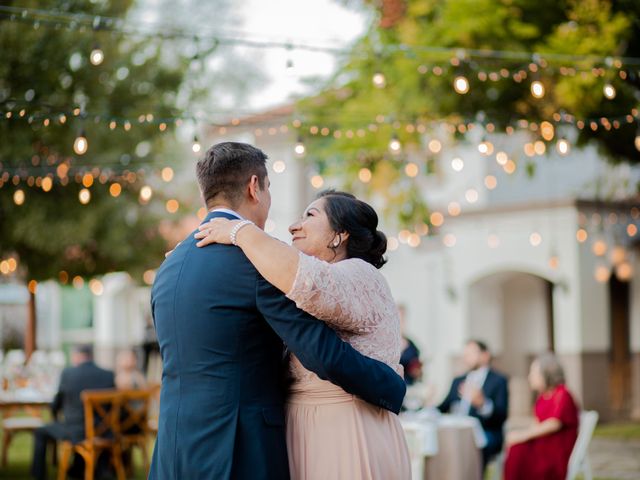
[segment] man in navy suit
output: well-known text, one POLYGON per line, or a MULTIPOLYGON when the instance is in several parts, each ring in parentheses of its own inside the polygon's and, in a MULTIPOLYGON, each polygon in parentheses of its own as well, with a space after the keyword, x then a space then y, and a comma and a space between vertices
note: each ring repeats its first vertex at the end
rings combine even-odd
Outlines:
POLYGON ((85 438, 85 426, 84 409, 81 397, 82 391, 87 390, 115 388, 114 372, 98 367, 93 360, 93 347, 89 345, 78 345, 72 350, 71 359, 72 366, 65 368, 61 374, 59 387, 51 406, 54 419, 60 411, 64 415, 62 420, 50 423, 39 428, 34 431, 34 441, 33 460, 31 470, 32 477, 36 479, 46 479, 46 454, 47 444, 52 441, 69 440, 75 443, 79 442, 85 438))
MULTIPOLYGON (((283 344, 298 357, 306 368, 373 404, 395 412, 399 412, 405 392, 404 381, 386 365, 361 355, 348 344, 340 340, 332 329, 299 309, 279 291, 260 276, 241 250, 235 246, 218 244, 198 249, 192 232, 176 248, 158 270, 152 291, 152 311, 163 362, 163 373, 158 434, 149 478, 153 480, 289 479, 284 422, 285 385, 283 371, 286 366, 283 344)), ((265 154, 257 148, 242 143, 226 142, 212 146, 197 164, 198 183, 209 212, 206 220, 216 217, 248 219, 263 228, 271 204, 265 154)))
POLYGON ((487 443, 482 452, 483 456, 483 469, 492 457, 501 451, 504 439, 503 432, 503 427, 508 414, 508 391, 507 378, 491 368, 491 354, 486 344, 479 340, 469 340, 465 346, 463 353, 463 362, 468 369, 467 373, 454 379, 447 397, 438 407, 441 412, 468 415, 478 418, 486 435, 487 443))

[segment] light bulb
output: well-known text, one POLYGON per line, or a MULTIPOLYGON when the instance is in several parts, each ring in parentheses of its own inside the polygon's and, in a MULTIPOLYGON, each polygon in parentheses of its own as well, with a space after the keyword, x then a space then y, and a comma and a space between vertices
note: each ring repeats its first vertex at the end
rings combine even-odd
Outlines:
POLYGON ((97 66, 101 64, 103 62, 104 58, 104 52, 98 47, 100 46, 95 46, 93 50, 91 51, 90 56, 90 61, 92 65, 97 66))
POLYGON ((391 153, 396 154, 400 152, 402 147, 400 142, 396 135, 394 135, 390 141, 389 144, 389 149, 391 153))
POLYGON ((199 153, 201 149, 201 145, 200 144, 197 136, 194 136, 193 144, 192 147, 192 151, 195 153, 199 153))
POLYGON ((604 85, 603 90, 604 95, 607 99, 611 100, 615 98, 616 96, 616 90, 614 86, 608 83, 604 85))
POLYGON ((621 282, 625 282, 630 281, 633 275, 633 268, 628 261, 624 261, 615 267, 615 272, 616 276, 621 282))
POLYGON ((464 76, 460 75, 460 76, 455 77, 453 85, 456 92, 456 93, 461 94, 465 94, 469 92, 469 83, 468 79, 464 76))
POLYGON ((568 154, 570 150, 570 145, 568 141, 564 137, 559 140, 558 141, 556 147, 560 155, 564 156, 568 154))
POLYGON ((386 79, 383 73, 379 72, 375 72, 372 78, 373 85, 377 88, 384 88, 386 85, 386 79))
POLYGON ((463 170, 464 166, 464 162, 461 158, 455 157, 451 162, 451 166, 454 171, 459 172, 463 170))
POLYGON ((531 83, 531 91, 532 95, 536 98, 540 98, 544 97, 545 93, 545 88, 541 81, 536 80, 531 83))
POLYGON ((88 141, 83 130, 75 140, 73 146, 74 152, 79 155, 82 155, 86 153, 88 149, 88 141))
POLYGON ((25 200, 25 194, 23 190, 19 189, 14 192, 13 199, 15 204, 19 206, 23 204, 25 200))
POLYGON ((494 148, 493 144, 489 141, 483 139, 481 143, 478 146, 478 151, 479 151, 481 155, 486 156, 493 154, 494 148))
POLYGON ((295 146, 294 149, 295 154, 299 156, 303 156, 306 152, 306 148, 300 137, 299 137, 295 146))
POLYGON ((640 129, 639 129, 635 136, 634 143, 637 150, 640 151, 640 129))
POLYGON ((84 205, 88 204, 91 198, 91 194, 89 190, 85 188, 83 188, 79 193, 79 199, 80 203, 84 205))
POLYGON ((609 280, 611 272, 608 266, 607 266, 603 264, 599 264, 595 269, 594 276, 596 280, 600 283, 605 283, 609 280))
POLYGON ((151 199, 153 192, 151 187, 147 185, 146 185, 141 188, 139 196, 140 198, 141 203, 146 203, 151 199))

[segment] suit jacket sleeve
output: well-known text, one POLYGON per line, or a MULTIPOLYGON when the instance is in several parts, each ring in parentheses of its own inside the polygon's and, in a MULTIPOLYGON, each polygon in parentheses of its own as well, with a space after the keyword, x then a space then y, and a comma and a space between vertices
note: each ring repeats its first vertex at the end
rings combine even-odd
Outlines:
POLYGON ((406 388, 404 380, 385 364, 362 355, 347 343, 342 341, 333 330, 310 315, 297 308, 295 304, 258 274, 256 288, 256 300, 258 309, 270 325, 306 368, 316 373, 320 378, 328 380, 350 393, 358 396, 370 403, 396 413, 400 411, 406 388))

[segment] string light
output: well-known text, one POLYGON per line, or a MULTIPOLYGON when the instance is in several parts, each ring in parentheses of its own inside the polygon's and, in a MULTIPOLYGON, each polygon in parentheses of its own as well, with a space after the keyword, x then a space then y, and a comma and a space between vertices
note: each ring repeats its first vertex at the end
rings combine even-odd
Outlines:
POLYGON ((607 99, 611 100, 615 98, 616 96, 616 90, 614 86, 608 83, 604 85, 603 90, 604 95, 607 99))
POLYGON ((146 185, 141 188, 139 196, 140 202, 144 204, 148 202, 152 198, 153 192, 151 187, 147 185, 146 185))
POLYGON ((279 160, 275 162, 274 163, 272 167, 274 172, 279 174, 284 172, 286 168, 286 165, 284 161, 279 160))
POLYGON ((74 152, 78 155, 83 155, 87 152, 88 148, 88 141, 85 132, 81 131, 79 135, 75 138, 74 142, 73 147, 74 152))
POLYGON ((592 246, 592 251, 594 255, 599 256, 603 256, 605 255, 608 248, 607 243, 603 240, 599 239, 594 242, 592 246))
POLYGON ((534 97, 539 99, 544 97, 545 93, 545 88, 541 81, 537 80, 531 83, 531 93, 534 97))
POLYGON ((96 45, 93 49, 90 54, 90 61, 92 65, 96 66, 101 65, 104 59, 104 53, 100 48, 100 47, 96 45))
POLYGON ((397 135, 394 134, 392 138, 389 143, 389 149, 392 154, 398 154, 401 150, 402 147, 397 135))
POLYGON ((479 145, 478 146, 478 150, 482 156, 488 156, 492 154, 494 150, 494 146, 491 142, 484 139, 483 139, 479 145))
POLYGON ((80 190, 79 195, 79 200, 81 204, 85 205, 89 203, 91 198, 91 194, 89 190, 86 188, 84 188, 80 190))
POLYGON ((598 264, 600 265, 597 265, 594 272, 594 276, 596 280, 600 283, 605 283, 609 280, 611 273, 610 268, 607 266, 603 264, 598 264))
POLYGON ((461 172, 463 170, 464 166, 464 162, 461 158, 457 157, 451 161, 451 166, 453 170, 457 172, 461 172))
POLYGON ((19 206, 23 205, 25 200, 25 194, 23 190, 19 189, 14 192, 13 199, 14 203, 19 206))
POLYGON ((303 142, 301 137, 298 137, 297 142, 294 148, 294 151, 297 156, 300 157, 304 155, 306 151, 306 148, 303 142))
POLYGON ((174 172, 172 168, 170 167, 164 167, 161 172, 161 176, 163 181, 168 183, 172 180, 174 176, 174 172))
POLYGON ((312 186, 316 189, 320 189, 324 184, 324 180, 322 176, 318 175, 314 175, 310 180, 312 186))
POLYGON ((539 246, 542 242, 542 237, 538 232, 534 232, 530 234, 529 240, 530 244, 535 247, 539 246))
POLYGON ((372 173, 370 169, 366 168, 361 168, 358 174, 358 176, 359 180, 363 183, 368 183, 371 181, 372 177, 372 173))
POLYGON ((626 282, 630 281, 633 275, 633 268, 628 261, 623 261, 623 262, 615 266, 615 273, 617 278, 622 282, 626 282))
POLYGON ((194 137, 192 147, 192 151, 197 154, 198 153, 201 151, 201 145, 196 134, 194 137))
POLYGON ((464 75, 459 75, 454 78, 453 85, 455 92, 462 95, 468 93, 470 88, 468 79, 464 75))
POLYGON ((375 87, 380 89, 385 87, 386 85, 386 79, 384 74, 380 72, 376 72, 372 77, 372 82, 375 87))
POLYGON ((432 153, 436 154, 440 152, 442 148, 442 145, 440 141, 436 139, 431 139, 428 144, 428 148, 432 153))
POLYGON ((637 150, 640 151, 640 127, 639 127, 634 140, 634 144, 637 150))
POLYGON ((570 149, 570 145, 566 138, 562 137, 563 138, 559 139, 556 145, 557 150, 560 155, 565 156, 569 153, 570 149))
POLYGON ((405 167, 405 171, 406 175, 412 178, 416 177, 419 173, 419 169, 418 165, 412 162, 409 162, 405 167))

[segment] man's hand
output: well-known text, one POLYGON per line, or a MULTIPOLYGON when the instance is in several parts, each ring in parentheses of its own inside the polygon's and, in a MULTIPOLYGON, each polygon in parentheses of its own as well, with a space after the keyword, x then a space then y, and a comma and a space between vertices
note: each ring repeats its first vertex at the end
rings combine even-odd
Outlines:
POLYGON ((485 398, 483 394, 482 390, 470 384, 463 382, 459 387, 459 392, 460 396, 468 401, 471 405, 477 409, 479 409, 483 406, 485 402, 485 398))

